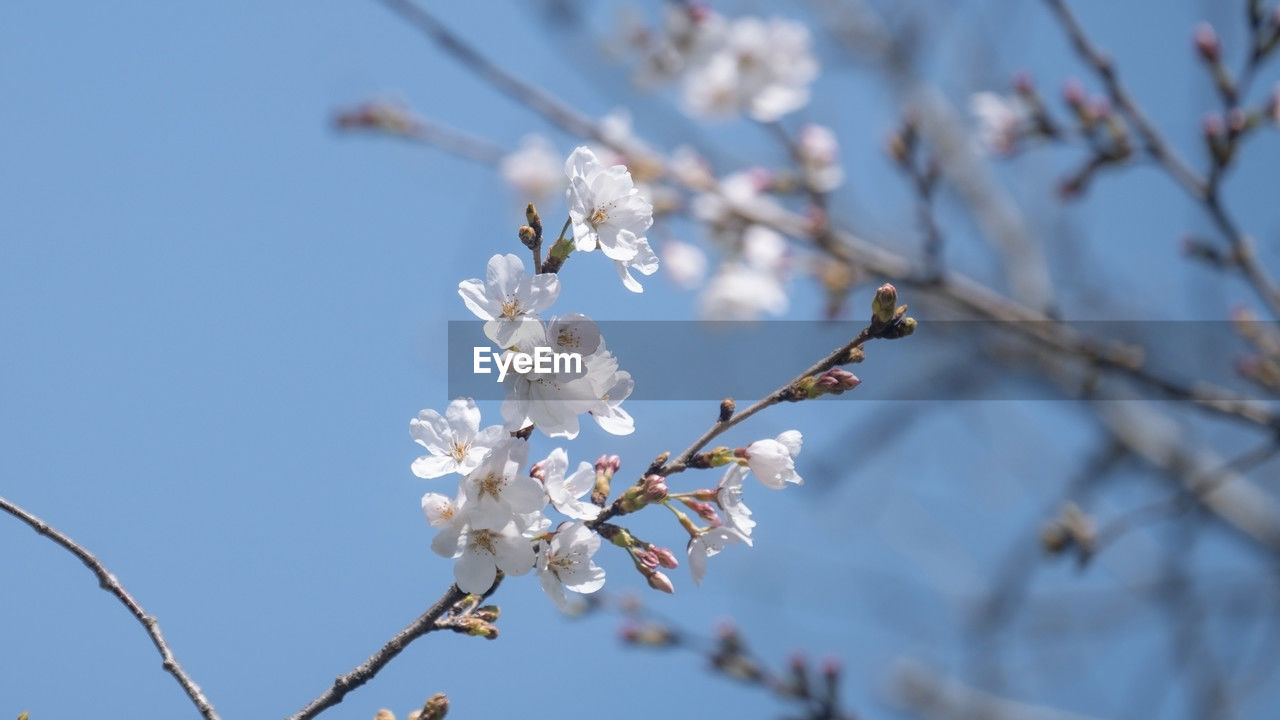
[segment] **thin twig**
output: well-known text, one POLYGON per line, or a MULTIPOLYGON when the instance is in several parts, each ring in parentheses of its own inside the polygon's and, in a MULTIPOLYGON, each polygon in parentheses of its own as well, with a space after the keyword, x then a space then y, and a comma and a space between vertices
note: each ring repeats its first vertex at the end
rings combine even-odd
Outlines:
POLYGON ((1121 80, 1112 60, 1093 44, 1064 0, 1044 0, 1066 33, 1077 53, 1101 79, 1112 102, 1133 125, 1144 144, 1146 152, 1194 199, 1203 205, 1213 222, 1226 237, 1231 247, 1234 263, 1274 316, 1280 317, 1280 287, 1258 260, 1251 239, 1242 232, 1223 206, 1216 180, 1203 178, 1178 155, 1158 131, 1121 80))
POLYGON ((142 625, 162 658, 163 669, 174 677, 205 720, 221 720, 219 716, 198 685, 193 681, 179 662, 163 636, 157 619, 147 613, 111 572, 89 551, 41 519, 0 496, 0 508, 28 525, 37 532, 73 554, 97 576, 101 588, 116 597, 142 625))
MULTIPOLYGON (((828 225, 826 232, 814 234, 811 219, 779 208, 765 212, 755 208, 735 207, 735 211, 746 221, 764 225, 790 237, 806 240, 819 250, 850 267, 859 268, 904 287, 913 287, 989 319, 999 321, 1049 348, 1089 362, 1158 391, 1172 399, 1185 400, 1208 412, 1269 428, 1280 428, 1280 417, 1265 406, 1245 396, 1202 383, 1192 387, 1165 379, 1135 364, 1128 352, 1111 352, 1067 324, 1009 298, 967 276, 950 271, 936 277, 920 275, 908 259, 835 226, 828 225)), ((560 100, 497 67, 427 11, 407 0, 379 0, 426 34, 446 52, 517 101, 572 134, 598 142, 626 156, 638 150, 604 136, 597 123, 560 100)), ((648 154, 643 161, 655 174, 689 187, 677 174, 671 173, 661 158, 648 154)), ((690 188, 688 189, 716 193, 718 188, 690 188)))

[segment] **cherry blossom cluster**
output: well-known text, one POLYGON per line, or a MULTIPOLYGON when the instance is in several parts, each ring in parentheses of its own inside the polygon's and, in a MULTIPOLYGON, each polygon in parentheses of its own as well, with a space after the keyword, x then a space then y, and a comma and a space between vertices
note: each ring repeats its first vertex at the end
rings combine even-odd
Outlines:
MULTIPOLYGON (((528 211, 530 225, 520 229, 521 240, 533 252, 534 274, 526 273, 523 260, 514 254, 493 255, 482 278, 463 280, 457 289, 465 306, 484 322, 484 335, 505 354, 544 348, 581 355, 583 368, 549 372, 515 370, 507 375, 501 423, 484 426, 473 398, 454 399, 442 413, 427 408, 410 422, 411 437, 427 451, 412 463, 412 473, 425 480, 460 475, 455 493, 427 492, 420 502, 427 522, 438 531, 430 545, 436 553, 453 560, 457 586, 466 593, 484 594, 502 573, 514 577, 534 571, 547 595, 561 608, 571 608, 570 593, 592 593, 604 586, 605 572, 593 560, 604 539, 624 549, 650 586, 670 593, 675 588, 660 568, 676 568, 679 563, 669 549, 641 540, 611 520, 656 504, 670 508, 688 535, 687 550, 691 575, 700 584, 709 558, 731 543, 751 545, 752 513, 742 501, 743 481, 748 471, 773 490, 802 482, 793 465, 803 440, 796 430, 734 450, 723 446, 703 454, 697 468, 729 467, 716 487, 684 493, 670 493, 664 476, 650 472, 610 501, 611 481, 622 465, 617 455, 572 465, 565 447, 556 447, 540 461, 530 464, 530 439, 536 429, 546 436, 571 440, 579 435, 579 417, 587 414, 606 432, 620 436, 634 431, 634 420, 621 406, 635 385, 608 349, 597 325, 580 312, 542 319, 560 295, 560 271, 571 254, 599 252, 613 262, 626 288, 641 291, 632 271, 651 274, 659 264, 644 235, 653 222, 651 210, 625 165, 604 166, 590 148, 578 147, 564 165, 567 220, 544 261, 541 256, 541 218, 531 204, 528 211)), ((776 249, 760 247, 753 262, 764 266, 777 261, 776 249)))
POLYGON ((663 25, 655 32, 635 33, 646 54, 638 80, 646 84, 673 82, 680 84, 684 110, 695 117, 730 117, 745 113, 759 121, 772 122, 808 104, 811 84, 818 75, 819 66, 812 52, 810 32, 802 23, 788 19, 748 16, 729 19, 699 3, 671 3, 665 10, 663 25))

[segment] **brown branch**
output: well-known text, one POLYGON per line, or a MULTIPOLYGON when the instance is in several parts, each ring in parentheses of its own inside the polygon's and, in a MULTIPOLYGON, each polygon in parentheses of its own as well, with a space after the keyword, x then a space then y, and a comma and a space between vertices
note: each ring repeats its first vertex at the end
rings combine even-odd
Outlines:
POLYGON ((325 710, 342 702, 348 693, 366 683, 413 641, 441 627, 436 622, 453 608, 455 604, 468 596, 454 584, 424 613, 393 637, 379 650, 351 671, 336 678, 332 686, 322 693, 296 714, 289 716, 288 720, 308 720, 315 717, 325 710))
POLYGON ((39 518, 0 496, 0 508, 28 525, 37 532, 73 554, 97 576, 101 588, 116 597, 142 625, 162 658, 163 668, 176 679, 188 697, 205 720, 221 720, 219 716, 198 685, 191 679, 177 659, 163 636, 157 619, 147 613, 111 572, 88 550, 39 518))

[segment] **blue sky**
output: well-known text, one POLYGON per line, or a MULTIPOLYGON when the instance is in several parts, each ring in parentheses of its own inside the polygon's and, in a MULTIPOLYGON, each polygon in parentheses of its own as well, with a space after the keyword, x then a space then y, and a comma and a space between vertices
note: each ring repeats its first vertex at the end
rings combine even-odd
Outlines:
MULTIPOLYGON (((374 2, 57 5, 24 1, 7 6, 0 31, 0 365, 0 491, 92 549, 160 621, 179 657, 226 718, 289 715, 419 614, 451 581, 451 563, 432 554, 417 498, 435 486, 411 476, 407 421, 422 407, 445 407, 442 341, 447 320, 466 318, 455 283, 482 274, 488 255, 515 250, 519 205, 490 170, 426 149, 333 133, 328 120, 333 109, 375 96, 402 98, 425 115, 510 146, 545 124, 474 80, 374 2)), ((849 704, 867 717, 894 716, 882 703, 885 670, 903 654, 958 668, 966 656, 948 622, 961 599, 978 592, 1005 546, 982 532, 1022 526, 1046 496, 1034 483, 1060 484, 1094 437, 1078 406, 998 403, 928 413, 899 442, 931 452, 843 457, 840 443, 865 428, 879 404, 834 402, 777 409, 727 438, 739 444, 798 426, 811 438, 800 471, 815 480, 804 488, 749 497, 758 521, 756 548, 717 556, 701 589, 677 570, 678 595, 645 599, 697 630, 729 616, 752 629, 765 656, 781 659, 794 649, 845 658, 849 704), (947 525, 930 522, 959 508, 965 519, 947 525)), ((502 587, 501 640, 430 636, 329 715, 368 719, 383 705, 401 714, 436 691, 448 691, 458 717, 577 716, 606 705, 619 720, 662 714, 775 715, 769 700, 702 674, 698 657, 620 649, 615 616, 563 620, 529 577, 502 587)), ((35 720, 91 711, 98 717, 190 717, 192 710, 138 626, 74 559, 16 522, 0 520, 0 717, 28 709, 35 720)), ((1149 211, 1181 200, 1164 180, 1137 169, 1063 214, 1052 206, 1051 180, 1061 158, 1049 154, 1018 161, 1014 170, 1041 179, 1041 189, 1019 191, 1044 225, 1067 224, 1080 245, 1054 251, 1108 268, 1087 279, 1098 286, 1126 282, 1129 318, 1218 318, 1247 291, 1177 256, 1180 233, 1205 225, 1192 210, 1149 211)), ((1171 134, 1194 157, 1204 87, 1183 81, 1193 70, 1186 47, 1198 7, 1138 3, 1081 14, 1127 69, 1171 134)), ((885 208, 872 222, 910 227, 908 194, 879 153, 895 115, 884 88, 846 64, 834 64, 804 117, 837 125, 858 207, 885 208)), ((596 51, 584 43, 563 55, 523 2, 441 7, 444 19, 491 55, 598 116, 622 99, 583 61, 596 51)), ((957 17, 996 36, 988 82, 1028 65, 1050 93, 1078 69, 1041 9, 967 3, 957 17)), ((556 310, 612 319, 685 319, 695 298, 655 278, 641 297, 625 292, 608 266, 592 256, 571 261, 556 310)), ((644 403, 632 408, 641 431, 619 440, 590 428, 569 449, 573 461, 615 451, 633 470, 661 450, 683 448, 713 417, 708 404, 644 403)), ((1106 673, 1159 648, 1159 629, 1142 626, 1106 661, 1063 684, 1021 687, 1029 696, 1084 712, 1116 714, 1124 691, 1106 673)), ((1274 137, 1264 137, 1228 187, 1261 238, 1274 238, 1274 137)), ((663 96, 631 101, 640 133, 667 142, 675 132, 663 96)), ((989 277, 990 258, 956 216, 954 262, 989 277)), ((1063 565, 1046 568, 1049 587, 1106 588, 1113 579, 1105 565, 1082 577, 1063 565)), ((644 589, 624 556, 603 549, 613 590, 644 589)), ((710 134, 779 157, 755 128, 734 126, 710 134)), ((637 520, 647 537, 679 544, 680 529, 658 517, 637 520)), ((1084 641, 1038 661, 1072 668, 1096 649, 1084 641)), ((816 315, 813 291, 798 289, 794 318, 816 315)), ((1066 304, 1073 317, 1096 317, 1087 292, 1066 304)), ((1225 558, 1231 541, 1210 535, 1208 558, 1225 558)))

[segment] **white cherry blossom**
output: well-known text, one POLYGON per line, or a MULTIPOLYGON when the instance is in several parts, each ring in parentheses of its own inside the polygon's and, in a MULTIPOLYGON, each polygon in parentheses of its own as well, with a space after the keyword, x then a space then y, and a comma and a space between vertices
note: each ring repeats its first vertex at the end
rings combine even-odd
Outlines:
POLYGON ((566 475, 569 464, 567 453, 563 448, 555 448, 546 459, 541 462, 543 484, 552 505, 556 510, 569 517, 580 520, 591 520, 598 516, 601 508, 580 499, 593 489, 595 479, 594 466, 590 463, 583 461, 573 473, 566 475))
POLYGON ((611 260, 629 262, 637 256, 636 239, 643 238, 653 221, 651 204, 640 195, 627 168, 623 165, 603 166, 589 147, 582 146, 575 149, 566 162, 564 170, 570 181, 566 196, 576 249, 586 252, 599 248, 611 260))
MULTIPOLYGON (((468 593, 484 593, 492 586, 498 569, 511 576, 523 575, 531 570, 535 561, 535 553, 531 541, 524 536, 514 520, 494 525, 479 522, 473 517, 467 517, 469 510, 464 509, 463 516, 467 518, 459 527, 454 545, 453 554, 446 554, 449 544, 443 542, 439 548, 433 541, 433 549, 444 556, 457 558, 454 568, 455 579, 460 589, 468 593)), ((449 532, 447 527, 437 539, 449 532)))
POLYGON ((546 496, 541 484, 521 471, 528 457, 528 442, 515 438, 508 438, 494 448, 477 468, 465 477, 462 483, 467 510, 472 520, 486 527, 495 527, 523 514, 538 512, 546 505, 546 496))
POLYGON ((707 261, 705 253, 695 245, 675 240, 666 240, 660 246, 660 253, 663 265, 669 278, 679 287, 688 289, 697 286, 703 279, 706 273, 707 261))
POLYGON ((705 575, 708 557, 718 554, 726 545, 740 543, 751 544, 750 539, 737 530, 726 526, 716 526, 708 529, 691 538, 687 547, 688 552, 690 572, 696 583, 700 584, 705 575))
POLYGON ((844 182, 844 172, 840 163, 840 148, 834 132, 825 126, 811 124, 803 127, 799 133, 797 143, 797 154, 808 185, 819 192, 832 192, 844 182))
POLYGON ((1017 97, 1004 96, 991 92, 980 92, 973 95, 970 100, 970 111, 978 121, 979 140, 986 151, 999 155, 1006 155, 1012 152, 1027 118, 1027 109, 1017 97))
POLYGON ((495 425, 480 430, 480 413, 472 398, 458 398, 449 403, 444 416, 432 409, 421 410, 417 418, 410 420, 411 438, 430 452, 416 459, 411 467, 416 476, 426 479, 436 478, 453 472, 467 474, 476 468, 490 449, 500 441, 505 434, 501 426, 495 425))
POLYGON ((756 522, 751 519, 752 511, 742 502, 743 482, 747 474, 747 468, 737 464, 729 465, 728 471, 721 480, 716 493, 716 501, 725 515, 728 526, 742 534, 750 545, 750 536, 756 522))
POLYGON ((519 149, 500 160, 499 170, 505 182, 520 194, 522 200, 541 201, 561 192, 566 184, 559 155, 547 139, 539 135, 527 135, 522 140, 519 149))
POLYGON ((492 256, 487 265, 485 280, 471 279, 461 282, 458 291, 468 309, 486 322, 484 328, 486 336, 501 348, 531 344, 540 339, 541 326, 536 317, 554 303, 560 292, 559 278, 553 273, 543 273, 531 277, 525 274, 523 262, 515 254, 492 256))
POLYGON ((537 572, 542 588, 555 604, 563 610, 571 609, 565 590, 587 594, 598 591, 605 584, 605 571, 593 563, 592 558, 601 545, 600 537, 580 522, 562 524, 548 543, 545 539, 539 545, 536 563, 537 572))
POLYGON ((753 442, 745 448, 745 458, 751 471, 763 485, 772 489, 783 489, 787 483, 802 484, 802 478, 795 472, 794 459, 801 450, 803 439, 799 431, 789 430, 772 439, 766 439, 753 442))
POLYGON ((694 115, 725 116, 745 111, 756 120, 769 123, 807 104, 810 96, 809 86, 818 74, 818 64, 812 52, 810 33, 801 22, 777 18, 765 19, 749 16, 734 20, 729 26, 724 44, 703 63, 686 74, 684 80, 684 99, 686 108, 694 115))

